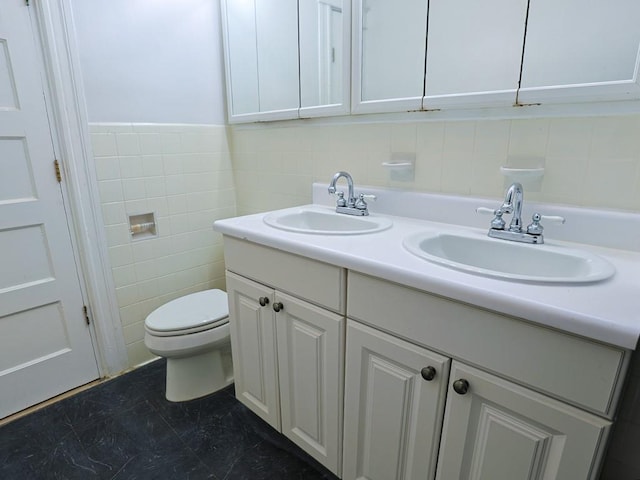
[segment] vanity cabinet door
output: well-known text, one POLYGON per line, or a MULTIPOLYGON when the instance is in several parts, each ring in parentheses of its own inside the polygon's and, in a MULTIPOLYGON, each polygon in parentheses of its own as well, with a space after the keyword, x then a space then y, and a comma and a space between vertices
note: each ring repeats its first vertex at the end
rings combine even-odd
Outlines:
POLYGON ((230 330, 234 371, 236 397, 251 410, 273 427, 280 430, 280 407, 278 385, 275 316, 272 307, 275 297, 274 290, 228 271, 226 277, 230 319, 230 330))
POLYGON ((343 480, 363 479, 376 480, 434 479, 450 359, 353 321, 349 320, 347 330, 344 418, 344 445, 343 480))
POLYGON ((636 99, 640 98, 639 58, 640 34, 638 23, 640 16, 640 2, 633 0, 586 1, 582 0, 530 0, 522 73, 521 88, 517 97, 520 104, 539 103, 563 103, 592 101, 636 99))
POLYGON ((400 2, 385 0, 354 0, 353 7, 352 113, 370 113, 420 110, 424 93, 424 74, 428 0, 404 0, 400 2))
POLYGON ((298 36, 298 9, 297 0, 222 0, 222 19, 229 123, 233 123, 297 118, 300 102, 299 91, 298 36))
POLYGON ((528 1, 524 0, 488 0, 481 2, 473 0, 430 0, 429 9, 424 108, 425 110, 456 107, 467 108, 482 106, 513 106, 516 102, 516 95, 519 83, 528 1))
POLYGON ((342 414, 344 351, 344 317, 330 312, 286 294, 276 292, 276 305, 283 305, 276 314, 282 433, 290 439, 336 475, 340 475, 342 444, 342 414))
POLYGON ((607 421, 484 372, 454 361, 452 366, 436 478, 440 480, 460 479, 559 480, 575 480, 596 479, 598 462, 611 424, 607 421))

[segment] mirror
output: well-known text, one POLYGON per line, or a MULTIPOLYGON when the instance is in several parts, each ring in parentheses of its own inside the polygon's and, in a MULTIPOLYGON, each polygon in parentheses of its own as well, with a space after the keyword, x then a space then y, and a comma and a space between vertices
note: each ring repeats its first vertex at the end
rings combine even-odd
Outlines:
MULTIPOLYGON (((310 117, 314 106, 334 106, 327 114, 337 114, 336 108, 344 108, 344 113, 348 113, 348 104, 350 29, 350 9, 348 0, 299 0, 300 97, 301 111, 305 111, 310 117)), ((322 109, 315 109, 318 114, 322 109)))
POLYGON ((405 99, 420 99, 415 108, 420 108, 424 85, 425 53, 427 17, 427 0, 404 0, 400 8, 397 2, 386 0, 360 0, 358 13, 360 17, 360 38, 357 46, 360 50, 360 72, 354 72, 354 78, 360 77, 360 102, 366 102, 405 99))
MULTIPOLYGON (((247 121, 253 120, 252 114, 272 112, 280 112, 272 115, 271 119, 296 118, 299 105, 298 69, 298 33, 297 0, 225 0, 222 2, 227 82, 227 95, 230 121, 234 121, 234 117, 247 115, 247 121)), ((235 121, 242 121, 236 117, 235 121)))

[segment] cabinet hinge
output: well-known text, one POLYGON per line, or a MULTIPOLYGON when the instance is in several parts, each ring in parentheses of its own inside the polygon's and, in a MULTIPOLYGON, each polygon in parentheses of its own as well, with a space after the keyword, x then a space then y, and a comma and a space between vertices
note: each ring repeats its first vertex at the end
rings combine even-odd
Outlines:
POLYGON ((59 161, 56 158, 54 161, 54 166, 56 178, 59 184, 62 180, 60 165, 59 161))
POLYGON ((83 312, 85 319, 86 324, 89 325, 90 325, 90 320, 88 310, 88 308, 85 304, 83 307, 83 312))

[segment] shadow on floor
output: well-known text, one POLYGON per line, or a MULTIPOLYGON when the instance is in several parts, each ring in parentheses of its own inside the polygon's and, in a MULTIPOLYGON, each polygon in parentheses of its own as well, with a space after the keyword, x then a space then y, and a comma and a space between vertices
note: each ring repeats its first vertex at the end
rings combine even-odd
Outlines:
POLYGON ((187 402, 171 403, 164 398, 165 360, 159 360, 16 420, 0 428, 0 478, 7 480, 56 479, 146 479, 289 480, 337 480, 334 476, 282 435, 275 431, 235 399, 232 386, 209 396, 187 402))

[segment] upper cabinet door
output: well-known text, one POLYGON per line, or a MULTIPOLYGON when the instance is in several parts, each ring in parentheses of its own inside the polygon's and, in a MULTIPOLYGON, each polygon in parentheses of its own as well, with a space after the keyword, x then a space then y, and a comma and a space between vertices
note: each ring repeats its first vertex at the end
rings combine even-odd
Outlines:
POLYGON ((227 98, 230 123, 298 118, 299 98, 298 31, 297 0, 222 0, 222 6, 227 88, 227 98))
POLYGON ((611 0, 607 1, 589 0, 530 0, 521 86, 518 96, 518 103, 562 103, 592 101, 633 99, 640 98, 640 84, 638 76, 640 36, 640 2, 636 0, 611 0))
POLYGON ((515 104, 519 80, 526 21, 527 0, 489 0, 482 2, 474 0, 429 0, 429 10, 424 109, 433 109, 449 107, 510 106, 515 104))
POLYGON ((421 109, 422 97, 424 93, 424 77, 427 13, 427 0, 404 0, 400 2, 385 0, 354 0, 353 33, 352 113, 392 112, 416 110, 421 109))
POLYGON ((351 56, 350 51, 351 29, 351 6, 349 0, 299 0, 299 40, 300 62, 300 117, 312 117, 347 114, 350 110, 349 100, 350 96, 350 74, 351 56))

